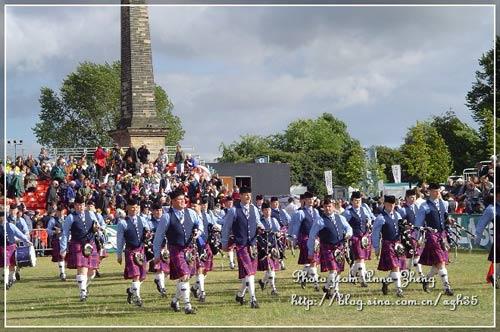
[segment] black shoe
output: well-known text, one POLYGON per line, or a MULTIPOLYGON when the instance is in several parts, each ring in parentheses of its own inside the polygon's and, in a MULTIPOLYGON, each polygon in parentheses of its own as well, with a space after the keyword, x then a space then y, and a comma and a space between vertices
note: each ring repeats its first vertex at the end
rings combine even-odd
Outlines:
POLYGON ((185 314, 196 314, 197 311, 196 308, 192 308, 193 307, 189 308, 185 308, 184 310, 185 314))
POLYGON ((306 288, 306 281, 301 281, 300 284, 301 288, 304 289, 306 288))
POLYGON ((14 282, 9 281, 6 285, 6 290, 8 290, 12 287, 13 283, 14 282))
POLYGON ((430 293, 429 282, 424 279, 423 278, 422 285, 423 289, 426 293, 430 293))
POLYGON ((382 291, 383 295, 387 295, 388 293, 388 283, 384 281, 382 281, 382 291))
POLYGON ((274 296, 278 296, 278 293, 276 289, 274 289, 271 291, 271 295, 274 296))
POLYGON ((157 290, 157 291, 161 293, 161 289, 162 289, 160 286, 159 280, 158 279, 154 279, 154 282, 156 286, 157 290))
POLYGON ((260 307, 257 301, 258 300, 254 300, 250 302, 250 307, 253 309, 258 309, 260 307))
POLYGON ((130 305, 132 302, 132 297, 133 295, 130 289, 131 288, 127 288, 126 292, 127 294, 127 301, 130 305))
POLYGON ((264 290, 266 285, 261 278, 260 280, 259 278, 258 282, 262 291, 264 290))
POLYGON ((193 286, 192 285, 190 289, 193 295, 193 297, 197 298, 199 295, 199 290, 197 289, 193 286))
POLYGON ((167 296, 166 290, 165 288, 161 288, 160 290, 160 294, 162 298, 163 298, 167 296))
POLYGON ((235 300, 237 302, 241 304, 239 305, 243 305, 245 302, 245 300, 243 296, 239 297, 241 296, 236 295, 235 300))
POLYGON ((172 301, 170 305, 170 306, 174 311, 175 312, 179 312, 180 310, 179 302, 178 301, 176 302, 172 301))
POLYGON ((448 286, 445 290, 445 295, 452 296, 454 295, 454 293, 452 289, 450 289, 452 288, 448 286))
POLYGON ((396 292, 396 296, 399 297, 404 297, 403 292, 404 291, 400 288, 398 288, 396 292))
POLYGON ((205 303, 206 299, 206 297, 205 292, 201 292, 200 296, 198 298, 199 302, 204 303, 205 303))
POLYGON ((66 281, 66 275, 64 273, 60 273, 59 277, 61 281, 66 281))
POLYGON ((330 299, 332 296, 331 290, 325 286, 323 286, 323 291, 326 295, 325 296, 326 299, 330 299))
POLYGON ((20 273, 17 271, 16 270, 15 275, 16 281, 20 281, 21 279, 20 273))
POLYGON ((87 298, 87 294, 84 292, 80 292, 80 301, 82 302, 86 302, 87 298))
POLYGON ((95 277, 100 278, 101 276, 100 272, 98 271, 100 270, 96 270, 95 273, 95 277))
POLYGON ((361 287, 363 288, 367 288, 368 286, 368 284, 364 281, 363 280, 360 284, 361 287))
POLYGON ((143 306, 143 301, 140 297, 136 296, 134 296, 134 300, 133 301, 136 306, 141 307, 143 306))
POLYGON ((318 283, 315 283, 314 287, 314 291, 319 292, 320 291, 320 287, 318 283))

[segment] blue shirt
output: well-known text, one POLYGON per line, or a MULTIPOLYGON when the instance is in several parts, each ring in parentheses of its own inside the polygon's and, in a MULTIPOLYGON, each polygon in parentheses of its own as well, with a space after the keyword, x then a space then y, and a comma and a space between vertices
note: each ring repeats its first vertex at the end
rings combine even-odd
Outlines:
MULTIPOLYGON (((125 219, 120 219, 117 224, 117 248, 116 252, 117 256, 121 256, 125 245, 125 239, 124 234, 128 227, 127 222, 125 219)), ((144 230, 150 230, 149 224, 146 219, 141 217, 142 216, 136 216, 137 220, 137 225, 139 234, 142 235, 144 230)), ((138 239, 141 240, 142 236, 138 239)))
MULTIPOLYGON (((476 235, 476 243, 479 243, 482 237, 482 234, 487 225, 494 220, 495 212, 497 213, 495 214, 500 214, 500 203, 497 202, 494 208, 493 204, 488 205, 488 206, 484 211, 482 215, 479 219, 476 226, 475 237, 476 235)), ((500 227, 498 224, 496 227, 500 227)))
MULTIPOLYGON (((417 212, 416 217, 415 226, 418 227, 423 227, 425 224, 425 219, 426 215, 430 213, 431 209, 428 204, 426 200, 425 202, 421 204, 417 212)), ((440 216, 440 220, 444 230, 445 214, 447 214, 448 208, 448 202, 441 199, 435 201, 435 203, 439 210, 440 216)))
MULTIPOLYGON (((71 229, 74 221, 74 218, 73 214, 69 214, 65 219, 65 220, 63 224, 63 234, 60 240, 60 251, 61 253, 65 252, 67 248, 67 244, 71 233, 71 229)), ((93 212, 89 211, 85 211, 82 213, 84 216, 86 224, 87 223, 93 223, 94 221, 98 221, 97 218, 93 212)))
MULTIPOLYGON (((383 225, 386 223, 386 220, 383 213, 380 213, 375 220, 373 227, 372 238, 372 243, 374 250, 378 250, 379 246, 380 238, 380 234, 382 230, 383 225)), ((392 216, 388 213, 387 213, 395 222, 397 226, 400 218, 401 220, 401 217, 399 213, 394 210, 393 212, 393 216, 392 216)))
POLYGON ((272 209, 272 216, 277 219, 277 217, 279 217, 278 222, 279 220, 280 225, 286 226, 290 224, 291 219, 290 215, 283 209, 279 209, 281 208, 277 209, 272 209))
POLYGON ((25 220, 21 217, 19 218, 13 217, 11 214, 10 216, 9 214, 8 219, 10 223, 14 223, 18 229, 28 236, 30 232, 25 220))
MULTIPOLYGON (((55 217, 51 217, 47 225, 47 232, 50 237, 51 237, 55 234, 54 231, 55 231, 54 227, 56 227, 56 221, 55 217)), ((62 229, 63 221, 61 217, 59 220, 59 224, 58 226, 62 232, 62 229)), ((59 233, 59 239, 62 235, 62 233, 63 232, 59 233)))
MULTIPOLYGON (((28 237, 20 230, 16 226, 15 224, 8 222, 8 223, 1 225, 2 237, 4 236, 3 232, 3 226, 6 225, 7 243, 8 244, 14 244, 16 240, 16 238, 23 241, 28 242, 30 242, 28 237)), ((5 245, 1 242, 1 246, 5 245)))
MULTIPOLYGON (((155 234, 153 244, 154 253, 155 259, 159 259, 162 247, 162 244, 166 237, 166 234, 170 225, 170 214, 167 210, 167 212, 163 214, 158 224, 155 234)), ((189 229, 198 228, 199 231, 204 232, 203 223, 198 216, 193 210, 189 209, 184 209, 184 219, 183 224, 185 228, 189 229)), ((180 219, 181 215, 181 211, 174 208, 172 208, 176 217, 180 219)))
MULTIPOLYGON (((305 218, 305 211, 303 210, 307 208, 305 206, 303 209, 297 210, 295 214, 292 216, 290 226, 289 224, 288 234, 290 235, 296 240, 298 237, 302 222, 305 218)), ((313 212, 312 214, 313 224, 317 221, 321 221, 322 219, 319 213, 319 211, 311 206, 313 212)))
MULTIPOLYGON (((315 241, 318 234, 325 226, 325 220, 322 218, 315 220, 311 229, 307 243, 308 251, 308 256, 313 256, 314 254, 315 241)), ((335 213, 329 216, 329 217, 337 222, 337 228, 340 227, 339 232, 344 234, 344 236, 352 237, 353 232, 351 227, 344 216, 335 213), (338 221, 340 221, 340 224, 338 224, 338 221)), ((327 218, 326 222, 330 222, 327 218)))
POLYGON ((261 223, 266 231, 277 232, 279 232, 281 228, 280 227, 278 220, 272 217, 268 218, 270 219, 265 219, 263 216, 261 219, 261 223))
MULTIPOLYGON (((223 221, 223 224, 221 236, 221 242, 223 247, 227 247, 231 233, 230 233, 234 222, 236 219, 236 207, 231 207, 233 208, 228 209, 223 221)), ((250 209, 253 209, 254 212, 252 214, 249 210, 249 223, 254 222, 256 225, 256 227, 263 226, 260 220, 260 213, 257 207, 253 204, 249 204, 249 209, 250 209), (251 219, 253 215, 253 220, 251 219)))

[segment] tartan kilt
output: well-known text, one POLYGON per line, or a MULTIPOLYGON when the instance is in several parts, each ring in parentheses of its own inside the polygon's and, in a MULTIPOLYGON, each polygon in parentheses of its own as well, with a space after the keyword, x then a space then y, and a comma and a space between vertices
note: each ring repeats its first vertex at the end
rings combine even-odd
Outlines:
POLYGON ((382 247, 380 255, 380 258, 378 266, 378 270, 383 271, 389 271, 396 267, 398 267, 402 270, 406 269, 406 256, 397 256, 396 251, 395 253, 394 247, 396 243, 400 243, 400 241, 396 241, 382 240, 382 247))
POLYGON ((361 260, 359 259, 367 260, 371 260, 372 239, 371 238, 370 234, 366 233, 365 234, 352 236, 351 240, 352 258, 354 260, 361 260), (361 244, 361 240, 363 236, 367 236, 369 241, 368 247, 366 248, 362 248, 361 244))
POLYGON ((251 275, 255 275, 257 268, 257 258, 253 259, 250 256, 249 250, 249 246, 241 245, 236 245, 236 250, 238 266, 239 278, 240 279, 244 278, 251 275))
POLYGON ((124 275, 124 279, 132 279, 138 276, 140 281, 144 281, 146 279, 147 269, 147 261, 145 260, 141 266, 137 265, 134 261, 134 253, 142 253, 144 256, 144 247, 142 246, 135 249, 125 249, 125 262, 124 275))
POLYGON ((1 254, 0 252, 1 263, 1 267, 10 266, 15 266, 16 264, 15 252, 17 247, 15 243, 14 244, 8 245, 7 246, 7 247, 0 246, 1 254))
MULTIPOLYGON (((305 234, 301 233, 300 232, 297 240, 300 251, 299 255, 298 264, 307 264, 311 263, 309 260, 308 256, 308 252, 307 243, 309 236, 305 234)), ((319 253, 314 252, 314 262, 319 264, 320 260, 319 253)))
POLYGON ((286 234, 288 234, 288 226, 285 225, 280 228, 280 232, 283 234, 285 234, 285 236, 279 237, 279 241, 281 241, 283 248, 287 248, 288 246, 288 242, 286 234))
POLYGON ((192 248, 168 244, 168 249, 170 253, 170 259, 169 263, 170 271, 170 279, 175 280, 180 278, 186 275, 191 278, 195 269, 194 259, 189 265, 185 257, 185 252, 189 251, 194 255, 192 248))
POLYGON ((205 273, 213 270, 213 254, 209 244, 208 245, 208 241, 205 245, 205 250, 207 258, 204 262, 200 260, 198 255, 196 255, 195 264, 196 270, 200 269, 198 268, 203 268, 205 273))
POLYGON ((109 255, 106 249, 106 248, 103 247, 99 252, 99 256, 101 259, 104 258, 108 257, 109 255))
POLYGON ((426 235, 426 241, 422 252, 420 256, 419 263, 423 265, 432 266, 441 262, 449 263, 449 259, 448 252, 442 249, 440 242, 443 237, 447 237, 445 231, 435 233, 427 232, 426 235))
POLYGON ((415 252, 415 254, 413 255, 408 252, 406 254, 406 258, 410 259, 414 257, 418 257, 420 256, 422 252, 422 248, 418 245, 418 241, 416 239, 412 238, 411 239, 411 245, 412 247, 415 252))
POLYGON ((281 265, 279 259, 273 259, 268 255, 261 259, 258 259, 257 270, 258 271, 269 271, 267 270, 279 271, 281 267, 281 265))
POLYGON ((63 260, 60 254, 60 241, 58 237, 59 236, 54 235, 51 241, 52 251, 52 256, 51 261, 54 262, 59 262, 63 260))
POLYGON ((340 263, 335 260, 334 253, 336 249, 343 249, 343 244, 339 243, 334 245, 332 244, 320 243, 320 256, 321 272, 334 271, 340 272, 344 271, 344 267, 345 261, 340 263))
POLYGON ((78 241, 73 241, 73 240, 69 242, 68 252, 66 258, 67 268, 72 269, 76 269, 80 267, 86 267, 90 269, 97 269, 99 265, 99 256, 94 241, 89 242, 93 247, 91 255, 89 257, 85 257, 82 252, 82 243, 78 241))
POLYGON ((166 262, 161 259, 161 257, 159 263, 155 264, 153 259, 149 263, 149 272, 157 272, 155 273, 164 272, 165 274, 169 274, 170 272, 170 268, 169 263, 170 259, 166 262))

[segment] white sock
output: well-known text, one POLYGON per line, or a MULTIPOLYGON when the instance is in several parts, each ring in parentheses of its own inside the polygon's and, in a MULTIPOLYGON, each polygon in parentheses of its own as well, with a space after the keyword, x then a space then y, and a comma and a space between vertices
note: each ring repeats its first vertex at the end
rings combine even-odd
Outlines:
POLYGON ((270 276, 270 271, 266 271, 263 279, 262 279, 265 285, 266 284, 267 284, 269 280, 270 276))
POLYGON ((17 280, 15 278, 15 271, 10 271, 9 269, 9 278, 8 276, 9 281, 13 281, 17 280))
POLYGON ((269 271, 269 279, 271 286, 273 290, 276 289, 275 284, 275 271, 269 271))
POLYGON ((364 282, 366 282, 366 265, 363 261, 362 263, 357 263, 359 264, 359 268, 358 269, 360 273, 361 280, 364 282))
POLYGON ((133 293, 135 293, 137 297, 140 297, 140 288, 141 282, 139 281, 133 281, 132 283, 132 287, 131 289, 133 293))
POLYGON ((191 308, 190 299, 189 285, 189 281, 185 282, 180 282, 180 293, 184 303, 185 308, 187 309, 191 308))
POLYGON ((447 288, 449 287, 449 284, 447 271, 446 267, 443 267, 438 271, 443 283, 444 287, 447 288))
POLYGON ((86 275, 77 275, 76 278, 78 284, 80 289, 80 291, 86 292, 87 286, 87 279, 88 279, 86 275))
POLYGON ((155 278, 155 279, 159 281, 160 288, 165 288, 165 276, 163 270, 162 272, 156 273, 155 278))
POLYGON ((238 296, 240 297, 244 297, 248 286, 248 282, 247 282, 246 278, 243 278, 239 280, 241 280, 241 284, 240 288, 238 292, 238 296))
POLYGON ((96 274, 96 270, 93 270, 93 272, 90 278, 92 280, 95 278, 96 274))
POLYGON ((340 275, 337 273, 335 276, 334 280, 334 284, 333 286, 335 291, 339 291, 339 287, 340 275))
POLYGON ((205 291, 204 284, 205 279, 205 275, 202 273, 198 275, 197 276, 197 283, 200 291, 203 292, 205 291))
POLYGON ((399 272, 391 272, 390 275, 392 279, 396 284, 397 289, 398 288, 401 288, 401 273, 399 272))
POLYGON ((235 251, 231 250, 229 252, 229 259, 230 263, 233 263, 234 265, 234 252, 235 251))
POLYGON ((178 302, 181 297, 181 283, 179 280, 176 285, 176 291, 172 301, 174 302, 178 302))
POLYGON ((419 276, 423 275, 422 266, 423 265, 419 264, 419 258, 421 257, 414 257, 413 261, 413 265, 416 269, 419 276))
POLYGON ((318 281, 318 277, 317 268, 315 267, 310 267, 311 275, 312 276, 315 283, 319 282, 318 281))
POLYGON ((356 277, 360 263, 355 262, 351 267, 350 270, 350 276, 355 277, 356 277))
POLYGON ((246 279, 248 286, 249 292, 250 294, 251 300, 255 300, 255 290, 254 275, 249 275, 251 276, 247 276, 246 279))
POLYGON ((9 270, 8 268, 4 268, 4 280, 6 284, 9 280, 9 270))
POLYGON ((335 278, 337 274, 337 272, 335 271, 330 271, 327 278, 326 285, 327 288, 333 288, 335 283, 335 278))
POLYGON ((58 265, 59 267, 60 273, 65 274, 65 261, 60 261, 59 263, 58 261, 58 265))

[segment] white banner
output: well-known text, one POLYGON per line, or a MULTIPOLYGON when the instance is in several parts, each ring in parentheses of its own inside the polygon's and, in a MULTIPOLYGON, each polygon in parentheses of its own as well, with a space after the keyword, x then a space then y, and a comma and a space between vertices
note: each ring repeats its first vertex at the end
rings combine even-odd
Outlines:
POLYGON ((333 184, 332 171, 330 170, 324 172, 325 176, 325 183, 328 195, 332 195, 333 193, 333 184))
POLYGON ((394 179, 394 183, 401 183, 401 166, 399 165, 392 165, 392 171, 394 179))

